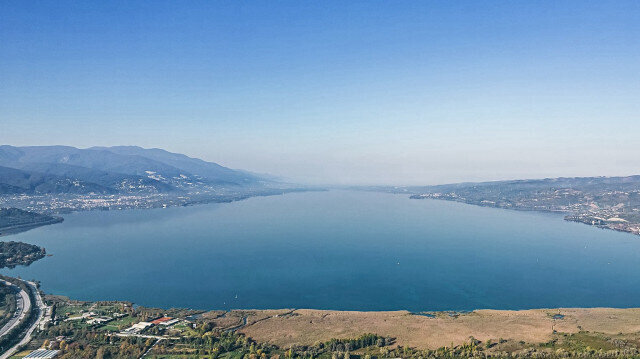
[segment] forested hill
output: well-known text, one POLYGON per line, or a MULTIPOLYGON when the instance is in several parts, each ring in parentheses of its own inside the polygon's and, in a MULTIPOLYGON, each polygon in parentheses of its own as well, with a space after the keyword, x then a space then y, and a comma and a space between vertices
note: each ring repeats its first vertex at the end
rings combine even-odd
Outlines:
POLYGON ((0 268, 8 267, 12 268, 18 265, 28 265, 39 259, 45 257, 46 253, 45 249, 34 245, 15 241, 5 242, 0 241, 0 268))
POLYGON ((36 146, 18 147, 3 145, 0 149, 0 194, 98 194, 102 195, 117 194, 143 194, 188 191, 203 187, 255 187, 271 181, 244 171, 230 169, 218 164, 159 149, 146 149, 134 146, 98 147, 83 149, 66 146, 36 146))
POLYGON ((0 235, 10 232, 33 227, 62 222, 63 218, 45 215, 16 208, 0 208, 0 235))

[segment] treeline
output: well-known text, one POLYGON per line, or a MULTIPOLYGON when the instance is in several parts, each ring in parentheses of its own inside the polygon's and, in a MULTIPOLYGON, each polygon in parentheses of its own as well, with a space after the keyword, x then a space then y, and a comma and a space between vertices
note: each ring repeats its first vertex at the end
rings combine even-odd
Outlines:
POLYGON ((384 347, 393 344, 394 339, 389 337, 384 337, 373 334, 366 334, 356 339, 333 339, 325 343, 316 345, 321 349, 327 349, 333 352, 346 352, 372 346, 384 347))
POLYGON ((326 342, 322 342, 311 346, 292 346, 284 352, 285 359, 291 359, 295 358, 304 359, 322 358, 343 359, 349 359, 358 357, 357 355, 353 356, 350 352, 360 349, 372 347, 377 348, 383 347, 394 343, 394 339, 390 337, 385 337, 374 334, 366 334, 354 339, 332 339, 326 342))

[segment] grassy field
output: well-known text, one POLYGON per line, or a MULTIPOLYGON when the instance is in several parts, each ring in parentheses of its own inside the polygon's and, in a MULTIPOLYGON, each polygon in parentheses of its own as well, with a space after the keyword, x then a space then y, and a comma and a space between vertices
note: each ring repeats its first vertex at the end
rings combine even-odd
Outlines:
POLYGON ((30 350, 23 350, 11 356, 9 359, 20 359, 27 355, 32 351, 30 350))
MULTIPOLYGON (((432 317, 414 314, 405 311, 385 312, 355 312, 314 310, 276 311, 243 311, 241 316, 247 317, 247 325, 238 330, 255 340, 286 347, 293 345, 309 345, 334 338, 352 338, 367 333, 371 333, 396 338, 396 345, 425 349, 433 349, 441 347, 466 343, 472 337, 484 342, 489 341, 498 342, 502 341, 546 344, 570 349, 576 345, 596 347, 606 350, 610 344, 604 345, 597 335, 589 334, 587 338, 579 333, 600 333, 604 337, 614 335, 623 336, 628 333, 633 340, 640 331, 640 309, 615 309, 607 308, 569 309, 508 311, 496 310, 480 310, 467 313, 437 313, 432 317), (557 333, 563 333, 563 337, 559 338, 557 333)), ((220 327, 224 327, 229 318, 221 317, 220 327)))
POLYGON ((119 318, 116 320, 114 320, 99 328, 99 330, 104 330, 114 332, 120 331, 122 328, 126 328, 131 326, 133 324, 138 321, 137 319, 130 316, 124 316, 126 317, 119 318))
POLYGON ((85 304, 71 304, 67 305, 61 306, 56 307, 55 313, 57 317, 64 318, 68 317, 72 317, 76 315, 89 308, 89 306, 85 304))

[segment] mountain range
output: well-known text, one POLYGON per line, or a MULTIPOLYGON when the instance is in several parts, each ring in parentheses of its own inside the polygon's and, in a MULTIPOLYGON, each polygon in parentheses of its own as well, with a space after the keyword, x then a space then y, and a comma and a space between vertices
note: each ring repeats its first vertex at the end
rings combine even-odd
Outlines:
POLYGON ((259 186, 272 179, 244 171, 231 169, 218 164, 159 149, 147 149, 135 146, 95 147, 84 149, 67 146, 32 146, 18 147, 3 144, 0 148, 0 194, 120 194, 143 193, 161 193, 192 190, 200 188, 259 186))

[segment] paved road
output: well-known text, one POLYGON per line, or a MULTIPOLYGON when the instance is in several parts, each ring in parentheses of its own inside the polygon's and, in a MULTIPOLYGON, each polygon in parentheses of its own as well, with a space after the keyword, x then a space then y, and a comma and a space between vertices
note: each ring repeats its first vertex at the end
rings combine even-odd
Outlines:
POLYGON ((163 339, 159 339, 145 351, 139 359, 142 359, 149 354, 154 347, 163 339))
POLYGON ((16 311, 14 315, 0 330, 0 338, 6 334, 16 326, 20 323, 29 312, 31 308, 31 302, 27 293, 19 287, 7 281, 0 279, 0 283, 11 288, 17 292, 16 299, 16 311))
POLYGON ((181 338, 179 337, 173 337, 154 335, 136 334, 130 333, 132 334, 124 333, 115 333, 111 335, 113 335, 121 337, 132 337, 147 338, 163 340, 178 340, 181 338))
MULTIPOLYGON (((26 333, 22 340, 10 349, 1 355, 0 354, 0 359, 6 359, 13 355, 17 350, 21 346, 27 343, 31 340, 31 336, 34 330, 38 327, 39 323, 43 318, 44 313, 46 308, 39 292, 35 283, 26 281, 24 282, 29 286, 31 290, 34 294, 36 299, 36 304, 38 308, 38 318, 29 328, 26 333)), ((29 309, 31 304, 28 294, 25 300, 29 301, 29 309)))

